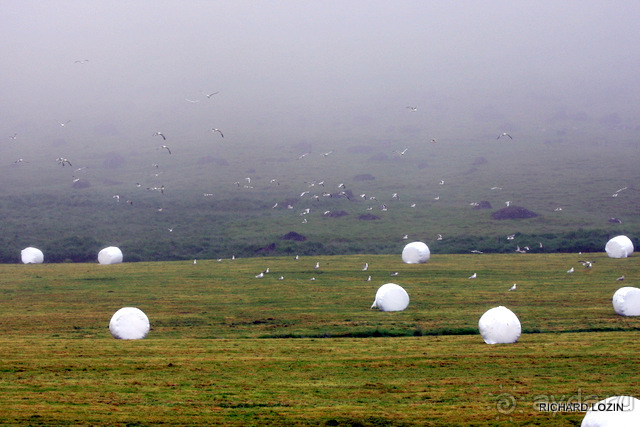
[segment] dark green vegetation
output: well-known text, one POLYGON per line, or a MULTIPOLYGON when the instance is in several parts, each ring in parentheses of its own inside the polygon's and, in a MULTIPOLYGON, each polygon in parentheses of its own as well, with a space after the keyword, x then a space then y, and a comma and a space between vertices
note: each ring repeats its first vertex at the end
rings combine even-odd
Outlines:
MULTIPOLYGON (((466 124, 465 134, 484 135, 471 140, 455 135, 432 144, 417 131, 387 131, 384 136, 354 138, 338 143, 313 137, 307 142, 285 141, 278 145, 233 140, 228 134, 224 141, 183 134, 169 139, 173 155, 158 149, 159 140, 150 136, 143 140, 98 137, 90 147, 77 135, 53 152, 71 153, 74 167, 56 165, 53 154, 22 153, 23 146, 1 147, 3 157, 26 156, 31 162, 1 168, 2 194, 0 201, 0 263, 19 262, 19 251, 28 245, 42 249, 48 262, 94 261, 100 248, 114 244, 123 250, 125 261, 175 260, 287 255, 398 254, 405 243, 402 236, 426 242, 434 253, 468 253, 472 250, 497 253, 511 253, 519 246, 546 253, 602 250, 608 238, 625 233, 638 245, 640 222, 637 158, 640 152, 633 132, 581 122, 554 122, 555 127, 564 129, 562 135, 523 128, 510 141, 498 140, 487 124, 466 124), (537 218, 494 220, 490 214, 505 207, 507 201, 536 213, 537 218), (304 242, 285 241, 280 238, 291 230, 308 237, 304 242), (488 202, 492 208, 475 208, 471 203, 488 202), (73 177, 91 185, 78 189, 73 177), (325 212, 343 212, 347 215, 333 217, 325 212), (371 220, 359 219, 367 213, 378 218, 371 220), (337 197, 345 190, 351 198, 337 197), (408 148, 402 157, 396 152, 408 148), (515 233, 515 241, 505 238, 515 233)), ((418 116, 409 114, 407 123, 418 116)))
POLYGON ((514 425, 579 426, 583 413, 541 413, 534 407, 537 402, 591 401, 609 396, 638 393, 637 359, 640 319, 617 316, 611 306, 611 295, 621 286, 636 286, 640 273, 637 257, 610 260, 603 252, 582 254, 435 255, 424 265, 405 265, 397 255, 244 258, 190 262, 128 263, 109 266, 78 264, 0 265, 0 325, 3 332, 0 344, 0 424, 61 425, 226 425, 467 426, 514 425), (519 315, 524 335, 513 345, 485 345, 477 331, 477 321, 485 310, 502 304, 519 315), (147 313, 153 327, 147 339, 136 341, 113 340, 107 330, 110 316, 121 306, 136 306, 147 313), (412 301, 404 312, 386 313, 368 309, 379 286, 391 281, 405 287, 412 301), (577 262, 584 258, 595 263, 589 270, 577 262), (253 276, 269 267, 270 273, 260 280, 253 276), (361 271, 362 263, 369 262, 369 272, 361 271), (515 292, 507 291, 514 282, 519 285, 515 292), (467 279, 475 271, 478 279, 467 279), (624 283, 615 279, 625 274, 624 283))

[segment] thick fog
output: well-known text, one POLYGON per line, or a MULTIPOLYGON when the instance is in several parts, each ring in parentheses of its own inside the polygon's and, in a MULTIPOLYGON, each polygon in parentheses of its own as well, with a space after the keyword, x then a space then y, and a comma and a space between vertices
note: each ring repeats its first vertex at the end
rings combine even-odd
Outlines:
POLYGON ((452 141, 469 141, 491 137, 503 127, 530 133, 545 127, 554 114, 608 120, 635 128, 640 123, 637 112, 640 27, 636 23, 640 10, 638 2, 573 1, 476 2, 372 1, 291 1, 130 1, 5 1, 0 4, 0 40, 3 62, 0 72, 2 103, 0 123, 6 145, 14 134, 27 152, 58 137, 62 122, 86 138, 117 133, 119 142, 130 146, 158 131, 197 138, 218 127, 236 141, 264 144, 313 140, 349 141, 359 137, 401 136, 424 131, 452 141), (419 125, 405 121, 408 106, 415 106, 422 119, 419 125))

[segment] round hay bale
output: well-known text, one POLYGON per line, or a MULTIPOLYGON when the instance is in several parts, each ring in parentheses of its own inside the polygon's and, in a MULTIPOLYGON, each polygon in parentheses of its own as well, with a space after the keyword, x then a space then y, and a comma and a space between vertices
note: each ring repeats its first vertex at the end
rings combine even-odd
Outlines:
POLYGON ((633 253, 634 249, 633 243, 626 235, 620 235, 613 238, 608 241, 605 247, 605 251, 609 257, 614 258, 625 258, 629 256, 633 253))
POLYGON ((121 263, 123 260, 123 255, 120 249, 114 246, 110 246, 103 249, 99 252, 98 256, 98 260, 99 264, 103 265, 107 265, 121 263))
POLYGON ((622 287, 614 293, 612 301, 613 307, 616 313, 623 316, 640 316, 640 289, 635 287, 622 287))
POLYGON ((409 297, 406 291, 399 285, 392 283, 387 283, 379 288, 376 294, 374 302, 370 308, 377 308, 382 311, 402 311, 406 309, 409 304, 409 297))
POLYGON ((521 325, 519 320, 515 314, 510 310, 502 306, 498 306, 485 312, 480 319, 478 324, 480 333, 486 344, 504 344, 515 343, 518 339, 521 333, 521 325))
POLYGON ((404 263, 410 264, 425 263, 430 257, 430 251, 428 247, 425 243, 416 241, 408 244, 405 246, 402 252, 402 259, 404 263))
POLYGON ((640 423, 640 400, 630 396, 612 396, 593 404, 591 404, 582 421, 581 427, 637 427, 640 423))
POLYGON ((44 259, 44 256, 42 251, 36 248, 32 247, 27 247, 21 251, 21 259, 24 264, 34 264, 43 263, 44 259))
POLYGON ((134 307, 123 307, 115 312, 110 321, 109 326, 110 332, 115 339, 142 339, 146 337, 150 329, 149 319, 143 311, 134 307))

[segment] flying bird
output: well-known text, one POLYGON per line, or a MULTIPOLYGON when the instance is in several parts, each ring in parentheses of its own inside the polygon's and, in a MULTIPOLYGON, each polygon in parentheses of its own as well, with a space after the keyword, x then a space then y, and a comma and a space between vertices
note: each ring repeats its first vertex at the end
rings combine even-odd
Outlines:
POLYGON ((83 64, 90 61, 87 59, 83 59, 85 60, 77 60, 73 62, 76 63, 83 64))
POLYGON ((71 120, 67 120, 66 122, 59 122, 59 123, 61 127, 65 127, 68 123, 70 123, 71 120))
POLYGON ((411 112, 416 112, 418 107, 411 106, 407 106, 406 108, 410 109, 411 112))
POLYGON ((215 95, 219 93, 219 91, 218 91, 208 94, 204 92, 202 92, 208 99, 215 95))
POLYGON ((158 148, 166 149, 170 155, 171 153, 172 155, 170 148, 166 145, 162 145, 158 148))
POLYGON ((160 136, 164 139, 162 140, 166 140, 166 138, 162 132, 158 131, 154 133, 153 136, 160 136))
POLYGON ((17 133, 14 133, 13 135, 9 137, 11 140, 16 140, 17 138, 17 133))
POLYGON ((222 132, 218 129, 217 128, 213 128, 212 127, 211 132, 215 133, 217 133, 215 132, 220 133, 221 137, 224 138, 224 136, 222 132))
POLYGON ((501 139, 500 138, 505 136, 511 139, 513 139, 511 135, 506 132, 504 132, 500 134, 497 138, 497 139, 501 139))
POLYGON ((64 167, 66 162, 69 166, 73 166, 72 165, 68 159, 61 157, 55 160, 64 167))

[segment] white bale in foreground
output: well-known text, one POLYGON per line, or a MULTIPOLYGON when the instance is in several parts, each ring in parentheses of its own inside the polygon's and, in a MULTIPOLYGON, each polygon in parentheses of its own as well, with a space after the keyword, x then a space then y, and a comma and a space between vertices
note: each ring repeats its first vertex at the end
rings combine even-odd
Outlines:
POLYGON ((123 307, 114 313, 109 324, 109 329, 113 337, 117 339, 142 339, 146 337, 150 329, 150 325, 147 315, 141 310, 134 307, 123 307))
POLYGON ((98 257, 98 262, 103 265, 114 264, 121 263, 123 259, 123 255, 120 249, 114 246, 110 246, 103 249, 99 252, 98 257))
POLYGON ((586 413, 581 423, 581 427, 636 427, 640 426, 640 400, 630 396, 613 396, 593 404, 586 413))
POLYGON ((32 247, 27 247, 21 251, 21 259, 24 264, 32 264, 43 263, 44 259, 44 256, 42 251, 36 248, 32 247))
POLYGON ((381 286, 376 293, 375 300, 371 308, 377 308, 383 311, 401 311, 407 308, 409 304, 409 297, 406 291, 399 285, 392 283, 388 283, 381 286))
POLYGON ((402 252, 402 259, 404 263, 410 264, 425 263, 430 257, 430 251, 428 247, 425 243, 416 241, 408 244, 405 246, 402 252))
POLYGON ((640 289, 635 287, 622 287, 614 293, 612 302, 615 312, 620 315, 627 316, 640 316, 640 289))
POLYGON ((483 340, 488 344, 502 344, 515 343, 518 339, 521 333, 521 325, 519 320, 515 314, 510 310, 503 306, 499 306, 489 310, 483 314, 479 320, 478 327, 483 340))
POLYGON ((605 250, 608 256, 612 258, 625 258, 629 256, 633 253, 634 249, 633 243, 628 237, 623 235, 619 235, 611 239, 606 243, 605 250))

